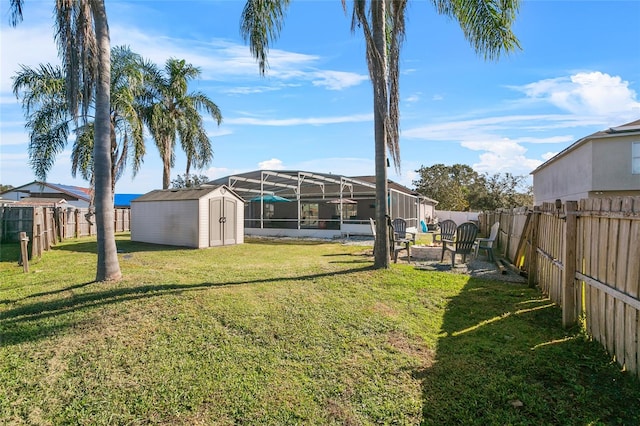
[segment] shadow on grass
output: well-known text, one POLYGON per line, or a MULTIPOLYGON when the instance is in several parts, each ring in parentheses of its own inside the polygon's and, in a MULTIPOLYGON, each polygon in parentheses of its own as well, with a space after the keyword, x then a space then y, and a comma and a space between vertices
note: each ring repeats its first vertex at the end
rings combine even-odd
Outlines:
POLYGON ((0 339, 1 345, 12 345, 45 338, 51 333, 74 325, 75 321, 65 319, 54 321, 49 320, 79 311, 125 302, 169 295, 183 292, 238 285, 246 285, 283 282, 290 281, 314 281, 321 277, 344 275, 370 270, 372 266, 363 267, 334 272, 314 274, 300 276, 249 280, 245 281, 206 282, 194 284, 159 284, 117 288, 78 294, 64 294, 68 291, 84 287, 92 283, 77 284, 54 291, 37 294, 13 301, 4 301, 11 303, 20 302, 38 296, 43 296, 59 294, 61 296, 53 300, 28 302, 12 309, 0 312, 0 328, 2 332, 0 339), (51 325, 48 321, 56 324, 51 325))
POLYGON ((290 245, 294 240, 296 245, 305 245, 309 246, 318 245, 323 245, 333 242, 329 240, 315 239, 308 239, 293 237, 288 238, 286 237, 263 237, 259 238, 246 236, 245 239, 245 243, 248 243, 258 245, 290 245))
POLYGON ((433 425, 446 424, 484 425, 501 424, 552 424, 573 425, 596 424, 640 424, 640 384, 637 379, 621 371, 599 344, 586 338, 579 327, 567 330, 561 327, 561 310, 534 289, 529 289, 524 285, 477 279, 472 278, 461 292, 448 303, 436 351, 435 363, 423 370, 414 373, 423 383, 423 424, 433 425))
MULTIPOLYGON (((187 247, 154 244, 139 242, 134 242, 127 239, 116 239, 116 244, 118 252, 119 253, 154 252, 180 250, 196 250, 198 249, 187 247)), ((74 242, 69 242, 53 247, 54 250, 89 253, 97 253, 97 243, 95 239, 93 240, 89 240, 74 242)))
MULTIPOLYGON (((118 253, 156 252, 164 251, 185 250, 199 250, 198 248, 156 244, 132 241, 125 235, 116 239, 118 253)), ((53 250, 69 251, 87 253, 97 253, 97 244, 96 239, 73 242, 67 242, 58 246, 53 246, 53 250)), ((252 239, 248 238, 244 241, 249 244, 260 245, 292 245, 291 240, 281 239, 252 239)), ((317 245, 326 244, 326 241, 304 240, 295 240, 295 245, 317 245)), ((19 254, 19 245, 17 249, 19 254)))
MULTIPOLYGON (((33 298, 53 295, 82 288, 95 283, 95 281, 91 281, 89 282, 77 284, 60 289, 44 292, 30 294, 27 296, 18 299, 10 300, 11 299, 0 300, 0 303, 5 304, 15 303, 24 300, 33 298)), ((1 318, 2 313, 0 317, 1 318)))

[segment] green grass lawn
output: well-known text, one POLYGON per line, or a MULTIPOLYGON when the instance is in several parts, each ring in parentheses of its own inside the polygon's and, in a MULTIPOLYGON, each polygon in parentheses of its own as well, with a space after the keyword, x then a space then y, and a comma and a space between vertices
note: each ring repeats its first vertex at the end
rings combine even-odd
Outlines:
POLYGON ((372 270, 372 259, 362 247, 333 243, 250 240, 244 245, 195 250, 131 243, 127 234, 118 237, 120 264, 125 278, 121 282, 95 283, 95 239, 67 241, 31 264, 28 275, 17 264, 17 246, 3 244, 0 255, 0 424, 167 425, 297 424, 314 425, 424 424, 429 425, 470 424, 558 424, 640 424, 640 383, 619 369, 598 344, 587 339, 579 329, 563 330, 560 309, 526 285, 474 279, 464 275, 416 270, 409 265, 395 265, 389 270, 372 270))

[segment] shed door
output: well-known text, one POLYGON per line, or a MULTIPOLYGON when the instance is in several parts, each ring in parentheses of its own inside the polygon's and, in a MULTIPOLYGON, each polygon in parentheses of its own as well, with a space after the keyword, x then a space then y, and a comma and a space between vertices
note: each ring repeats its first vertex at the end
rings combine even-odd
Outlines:
POLYGON ((237 230, 236 226, 237 222, 237 203, 235 199, 226 197, 210 199, 209 229, 210 239, 209 246, 215 246, 236 244, 237 234, 237 230))
POLYGON ((236 244, 237 235, 236 234, 237 229, 236 224, 237 220, 237 201, 231 198, 225 197, 223 200, 224 207, 223 212, 224 216, 223 227, 223 240, 225 245, 236 244))

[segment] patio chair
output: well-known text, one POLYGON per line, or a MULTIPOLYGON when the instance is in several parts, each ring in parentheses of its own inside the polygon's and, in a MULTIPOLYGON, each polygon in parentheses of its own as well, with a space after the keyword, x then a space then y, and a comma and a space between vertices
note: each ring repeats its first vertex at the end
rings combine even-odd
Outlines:
POLYGON ((389 228, 390 240, 390 247, 393 254, 394 263, 397 263, 398 253, 402 250, 406 250, 408 262, 410 263, 411 257, 411 250, 410 246, 415 238, 415 234, 407 233, 406 222, 403 218, 397 218, 392 221, 388 215, 387 220, 389 228))
POLYGON ((455 265, 455 258, 456 254, 461 254, 463 257, 463 263, 466 263, 466 256, 472 252, 474 248, 474 244, 478 233, 478 228, 473 222, 466 222, 457 227, 455 237, 454 239, 448 239, 442 238, 442 248, 441 263, 444 259, 444 255, 445 251, 451 251, 451 263, 452 269, 455 265))
POLYGON ((407 228, 405 219, 397 218, 392 221, 392 225, 397 238, 402 239, 407 239, 411 240, 414 244, 415 242, 417 231, 416 227, 407 228))
POLYGON ((456 233, 457 225, 455 221, 451 220, 445 220, 439 223, 440 233, 434 235, 434 242, 440 241, 441 243, 444 238, 449 241, 454 240, 456 233))
POLYGON ((494 261, 493 245, 497 237, 500 225, 500 222, 496 222, 491 226, 490 234, 488 238, 477 238, 474 245, 474 256, 477 257, 479 250, 485 250, 490 261, 494 261))
MULTIPOLYGON (((409 264, 411 259, 410 247, 411 239, 402 239, 398 237, 396 233, 391 219, 387 215, 387 221, 389 236, 390 255, 392 255, 395 263, 397 264, 398 252, 402 250, 407 250, 409 264)), ((376 228, 374 219, 369 218, 371 230, 374 237, 374 246, 373 253, 375 257, 375 248, 376 228)), ((407 234, 405 230, 405 235, 407 234)))

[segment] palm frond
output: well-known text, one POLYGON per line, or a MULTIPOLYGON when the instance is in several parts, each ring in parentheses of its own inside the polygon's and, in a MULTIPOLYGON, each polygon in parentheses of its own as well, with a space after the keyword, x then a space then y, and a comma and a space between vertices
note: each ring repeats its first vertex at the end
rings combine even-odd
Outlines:
POLYGON ((388 83, 389 102, 388 111, 388 122, 386 126, 387 134, 387 146, 394 164, 396 172, 401 173, 400 144, 400 133, 399 129, 400 113, 399 105, 400 93, 399 84, 400 74, 399 70, 401 45, 404 40, 405 32, 405 13, 407 0, 394 0, 390 2, 390 9, 388 13, 388 83))
POLYGON ((93 178, 93 155, 94 133, 94 127, 92 123, 84 125, 75 130, 76 135, 76 139, 72 149, 71 159, 72 163, 72 176, 75 177, 79 171, 81 176, 85 180, 92 182, 93 178))
POLYGON ((279 36, 290 0, 248 0, 243 10, 241 18, 241 33, 245 41, 249 43, 251 53, 258 62, 260 73, 265 74, 268 64, 267 57, 270 43, 276 40, 279 36))
POLYGON ((15 27, 18 23, 22 22, 23 18, 23 14, 22 9, 24 0, 10 0, 10 7, 11 13, 10 24, 15 27))
POLYGON ((67 82, 67 97, 69 109, 74 118, 86 119, 93 97, 95 86, 95 78, 97 74, 97 48, 90 2, 79 0, 57 0, 56 5, 55 37, 59 52, 61 52, 63 66, 67 82))
POLYGON ((457 19, 465 37, 477 53, 482 54, 485 59, 494 60, 498 59, 501 54, 511 52, 520 48, 519 41, 511 29, 512 24, 519 9, 520 0, 432 0, 438 13, 457 19))

